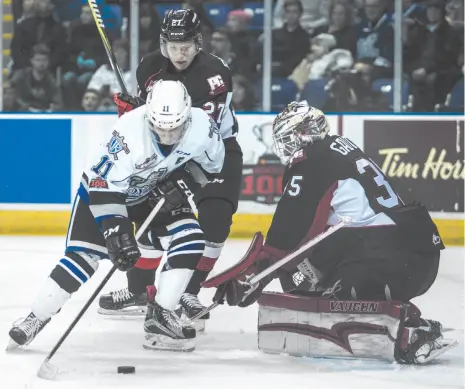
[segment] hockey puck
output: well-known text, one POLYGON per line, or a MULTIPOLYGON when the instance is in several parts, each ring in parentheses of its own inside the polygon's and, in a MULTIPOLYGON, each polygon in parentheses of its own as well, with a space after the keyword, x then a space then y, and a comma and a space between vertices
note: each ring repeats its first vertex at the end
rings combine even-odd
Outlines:
POLYGON ((135 367, 133 366, 118 366, 117 371, 120 374, 131 374, 135 373, 135 367))

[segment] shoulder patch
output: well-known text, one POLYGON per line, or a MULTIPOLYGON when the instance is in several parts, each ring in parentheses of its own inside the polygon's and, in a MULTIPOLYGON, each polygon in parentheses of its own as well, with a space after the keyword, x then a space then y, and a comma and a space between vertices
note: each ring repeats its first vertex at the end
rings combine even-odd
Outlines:
POLYGON ((221 75, 218 74, 211 77, 207 78, 207 82, 208 82, 210 89, 209 94, 213 96, 216 95, 223 93, 227 91, 227 87, 221 75))
POLYGON ((111 134, 113 135, 109 142, 108 144, 107 142, 108 152, 111 156, 112 155, 115 160, 119 160, 117 154, 124 150, 125 154, 129 154, 130 151, 128 147, 127 143, 124 142, 124 137, 120 136, 118 132, 116 130, 111 134))

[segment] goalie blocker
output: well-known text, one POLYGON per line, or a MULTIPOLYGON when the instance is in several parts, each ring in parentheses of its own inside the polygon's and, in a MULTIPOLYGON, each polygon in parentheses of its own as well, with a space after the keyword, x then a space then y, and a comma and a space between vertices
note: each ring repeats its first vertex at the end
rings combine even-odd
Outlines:
POLYGON ((426 363, 442 354, 458 343, 454 340, 442 339, 440 323, 433 321, 428 321, 421 318, 421 313, 415 304, 392 301, 373 301, 339 300, 281 293, 272 293, 264 292, 259 299, 258 338, 258 347, 265 353, 286 353, 293 356, 308 357, 372 359, 403 363, 426 363), (442 347, 438 347, 432 343, 440 343, 442 347))

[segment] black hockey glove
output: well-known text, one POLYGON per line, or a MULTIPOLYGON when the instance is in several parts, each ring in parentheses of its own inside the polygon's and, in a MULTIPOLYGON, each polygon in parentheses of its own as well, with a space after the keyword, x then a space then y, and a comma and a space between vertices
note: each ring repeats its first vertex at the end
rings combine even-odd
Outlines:
POLYGON ((172 172, 166 179, 159 183, 155 189, 153 190, 151 198, 157 202, 161 197, 165 197, 165 202, 160 212, 169 212, 183 205, 189 205, 188 198, 192 196, 198 185, 186 170, 181 168, 172 172))
POLYGON ((122 271, 127 271, 133 267, 141 255, 135 238, 131 221, 125 217, 113 217, 102 221, 102 229, 106 244, 110 260, 122 271))

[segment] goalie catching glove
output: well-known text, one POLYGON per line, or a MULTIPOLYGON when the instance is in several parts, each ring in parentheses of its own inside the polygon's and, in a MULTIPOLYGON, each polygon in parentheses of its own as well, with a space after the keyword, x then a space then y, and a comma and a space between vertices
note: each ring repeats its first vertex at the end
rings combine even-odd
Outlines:
POLYGON ((221 303, 225 297, 227 304, 233 306, 246 307, 256 302, 261 295, 265 287, 275 278, 277 271, 274 272, 263 278, 255 284, 250 285, 247 281, 264 270, 272 264, 282 258, 287 253, 263 243, 265 242, 263 236, 259 231, 255 235, 249 248, 242 260, 232 267, 202 283, 202 287, 208 288, 213 287, 218 287, 213 300, 215 302, 221 303))
POLYGON ((116 265, 119 270, 126 271, 133 267, 141 255, 133 231, 133 226, 131 222, 127 217, 119 216, 115 216, 102 221, 102 230, 105 239, 109 257, 113 264, 116 265))

